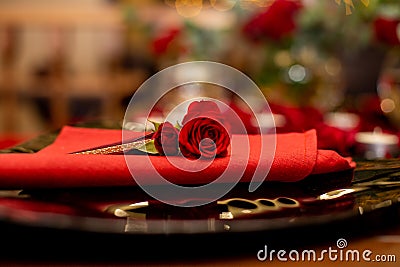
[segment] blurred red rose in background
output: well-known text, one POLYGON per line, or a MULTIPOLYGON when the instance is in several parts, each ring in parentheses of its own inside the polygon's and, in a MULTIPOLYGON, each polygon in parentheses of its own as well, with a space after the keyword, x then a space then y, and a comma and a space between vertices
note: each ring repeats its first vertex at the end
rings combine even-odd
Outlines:
POLYGON ((301 1, 291 0, 275 0, 266 10, 251 17, 249 21, 244 25, 243 30, 244 34, 250 39, 256 41, 264 39, 269 39, 279 41, 289 36, 294 32, 296 28, 296 24, 295 17, 298 12, 302 7, 301 1))
POLYGON ((374 31, 376 39, 381 42, 392 46, 396 46, 400 45, 400 41, 399 30, 398 30, 400 26, 400 19, 395 19, 380 17, 381 18, 377 18, 374 22, 374 31))
POLYGON ((172 28, 165 32, 164 32, 158 36, 156 36, 152 42, 152 52, 156 55, 161 55, 167 52, 168 49, 172 42, 181 34, 181 30, 177 28, 172 28))

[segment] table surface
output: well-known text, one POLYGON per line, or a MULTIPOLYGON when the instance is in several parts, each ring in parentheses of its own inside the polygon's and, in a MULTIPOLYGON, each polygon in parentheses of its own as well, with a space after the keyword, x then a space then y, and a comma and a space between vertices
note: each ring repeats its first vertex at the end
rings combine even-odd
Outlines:
MULTIPOLYGON (((389 229, 384 229, 380 234, 369 234, 367 233, 363 236, 348 239, 348 249, 357 250, 361 253, 367 249, 372 251, 371 260, 377 255, 386 256, 395 256, 397 262, 366 262, 361 259, 360 261, 339 261, 341 260, 331 261, 327 255, 322 262, 310 261, 286 261, 288 262, 279 261, 275 256, 273 261, 259 261, 257 258, 257 249, 240 254, 235 252, 231 254, 225 254, 221 256, 209 256, 199 251, 199 255, 195 257, 159 257, 156 250, 161 249, 155 244, 143 244, 146 246, 153 247, 154 257, 145 259, 136 260, 134 250, 129 258, 127 255, 116 256, 112 259, 92 258, 81 258, 73 259, 69 258, 67 249, 65 252, 65 256, 57 259, 34 259, 24 258, 23 254, 19 259, 5 259, 0 262, 3 266, 42 266, 46 265, 57 266, 267 266, 297 266, 301 265, 316 266, 348 266, 397 266, 400 259, 400 226, 389 229)), ((300 253, 304 250, 314 250, 318 253, 330 246, 336 248, 336 240, 331 239, 324 243, 319 243, 296 248, 300 253)), ((45 250, 41 252, 46 254, 45 250)), ((171 246, 175 245, 171 242, 171 246)))

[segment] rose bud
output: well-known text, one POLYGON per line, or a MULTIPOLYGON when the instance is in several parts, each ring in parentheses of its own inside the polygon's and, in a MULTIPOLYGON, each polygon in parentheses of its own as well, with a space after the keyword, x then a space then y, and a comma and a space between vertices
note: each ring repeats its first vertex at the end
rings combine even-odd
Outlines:
POLYGON ((173 126, 170 122, 165 122, 161 124, 160 125, 157 131, 153 134, 154 145, 158 152, 162 155, 177 155, 179 152, 178 139, 179 133, 178 129, 173 126))

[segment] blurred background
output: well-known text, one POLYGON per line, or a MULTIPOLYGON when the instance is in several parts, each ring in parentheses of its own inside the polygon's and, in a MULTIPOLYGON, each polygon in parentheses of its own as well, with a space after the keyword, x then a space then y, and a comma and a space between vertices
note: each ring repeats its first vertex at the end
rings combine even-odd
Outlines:
POLYGON ((166 67, 191 60, 207 60, 221 62, 241 70, 256 82, 276 113, 286 114, 287 131, 304 130, 315 127, 321 120, 341 129, 355 128, 354 116, 368 116, 368 124, 357 130, 370 130, 378 126, 398 134, 400 127, 400 73, 400 6, 397 0, 233 0, 62 0, 0 0, 0 141, 2 147, 68 124, 94 120, 122 121, 127 103, 135 91, 147 78, 166 67), (334 113, 348 115, 339 119, 328 116, 334 113))

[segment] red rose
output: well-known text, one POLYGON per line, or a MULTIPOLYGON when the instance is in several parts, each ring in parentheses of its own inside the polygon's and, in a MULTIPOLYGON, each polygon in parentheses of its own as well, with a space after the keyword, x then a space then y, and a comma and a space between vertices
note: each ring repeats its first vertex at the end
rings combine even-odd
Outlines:
POLYGON ((224 126, 219 121, 205 117, 200 117, 189 120, 180 130, 179 139, 179 145, 182 155, 189 158, 201 158, 199 157, 210 158, 227 155, 230 142, 230 138, 228 133, 224 126))
POLYGON ((252 40, 257 41, 262 39, 267 38, 278 41, 290 35, 296 28, 296 24, 295 17, 297 13, 302 7, 301 1, 287 0, 275 0, 266 10, 258 14, 253 17, 244 25, 243 30, 244 34, 252 40))
POLYGON ((188 108, 188 110, 182 121, 182 125, 186 124, 189 120, 202 116, 202 117, 206 117, 214 119, 218 121, 222 121, 224 117, 221 112, 217 104, 212 101, 202 100, 200 101, 195 101, 190 104, 188 108))
POLYGON ((159 126, 158 130, 154 133, 153 138, 155 147, 160 154, 163 155, 177 155, 179 151, 178 148, 178 141, 179 131, 169 122, 164 122, 159 126))
POLYGON ((397 32, 397 28, 399 27, 400 21, 399 19, 379 18, 374 21, 374 26, 375 36, 377 40, 381 42, 386 44, 395 46, 400 45, 400 40, 399 36, 397 32))
POLYGON ((182 121, 183 126, 179 135, 179 145, 181 152, 185 157, 194 158, 198 158, 202 156, 206 158, 211 158, 214 156, 225 156, 228 150, 227 150, 230 143, 230 139, 228 131, 230 131, 229 125, 215 102, 202 100, 193 102, 189 105, 188 110, 182 121))

